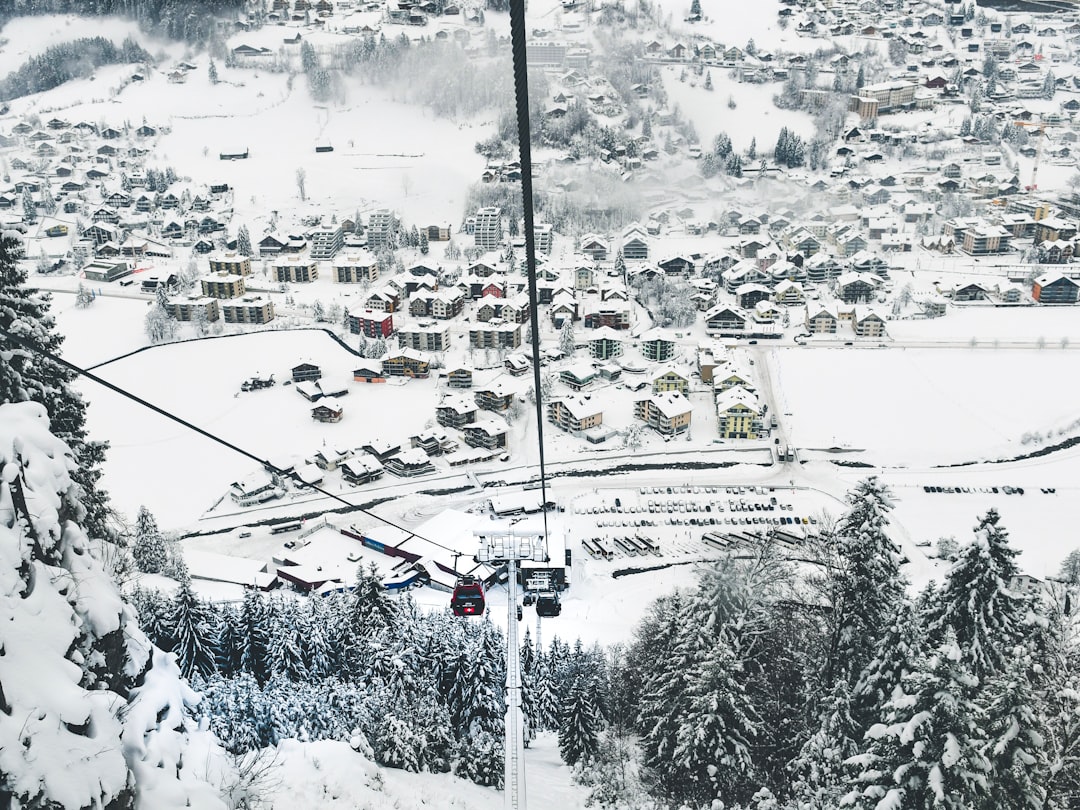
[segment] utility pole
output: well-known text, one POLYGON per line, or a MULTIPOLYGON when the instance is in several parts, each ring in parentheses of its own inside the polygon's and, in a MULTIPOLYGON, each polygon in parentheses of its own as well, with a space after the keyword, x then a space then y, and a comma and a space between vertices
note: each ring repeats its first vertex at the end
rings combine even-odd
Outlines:
POLYGON ((505 697, 506 703, 504 753, 504 807, 508 810, 526 810, 526 789, 524 759, 524 719, 522 715, 520 653, 518 634, 518 562, 523 560, 541 562, 548 561, 546 536, 533 531, 506 526, 485 534, 478 534, 479 544, 477 561, 494 566, 506 564, 508 601, 505 697))

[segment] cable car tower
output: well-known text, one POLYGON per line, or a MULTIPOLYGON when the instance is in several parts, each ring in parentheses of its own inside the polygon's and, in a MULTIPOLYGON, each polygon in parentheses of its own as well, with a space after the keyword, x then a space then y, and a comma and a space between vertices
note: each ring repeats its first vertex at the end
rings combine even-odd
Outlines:
POLYGON ((506 564, 507 598, 506 705, 504 751, 504 807, 508 810, 526 810, 526 792, 524 759, 524 718, 522 713, 520 651, 518 636, 518 561, 548 562, 546 535, 539 535, 536 531, 522 530, 507 527, 479 536, 480 544, 477 560, 495 567, 506 564))

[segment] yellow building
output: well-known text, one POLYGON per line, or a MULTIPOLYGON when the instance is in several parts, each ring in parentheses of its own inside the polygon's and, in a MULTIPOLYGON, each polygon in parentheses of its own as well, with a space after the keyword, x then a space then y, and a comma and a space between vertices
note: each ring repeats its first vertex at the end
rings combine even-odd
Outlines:
POLYGON ((654 378, 652 382, 652 391, 656 394, 661 394, 667 392, 677 392, 686 396, 689 392, 689 380, 673 368, 662 369, 659 375, 654 378))
POLYGON ((755 395, 741 387, 733 387, 717 395, 716 401, 718 431, 720 438, 741 439, 757 439, 763 434, 762 411, 755 395))

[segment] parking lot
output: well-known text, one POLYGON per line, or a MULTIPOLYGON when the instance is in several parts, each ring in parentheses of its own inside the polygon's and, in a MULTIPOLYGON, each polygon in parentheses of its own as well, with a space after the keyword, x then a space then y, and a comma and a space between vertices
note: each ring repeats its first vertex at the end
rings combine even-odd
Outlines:
POLYGON ((625 560, 632 558, 710 557, 719 555, 738 545, 757 541, 768 535, 786 547, 797 548, 816 532, 823 503, 791 489, 758 486, 657 486, 596 491, 578 496, 571 505, 576 524, 583 527, 580 545, 591 559, 600 561, 625 560))

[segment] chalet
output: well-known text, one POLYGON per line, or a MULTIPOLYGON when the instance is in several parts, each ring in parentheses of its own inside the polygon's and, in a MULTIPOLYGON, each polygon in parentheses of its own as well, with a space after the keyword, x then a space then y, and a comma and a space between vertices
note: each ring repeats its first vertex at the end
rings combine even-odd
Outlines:
POLYGON ((721 438, 730 439, 758 439, 764 431, 762 417, 763 411, 755 394, 740 386, 734 386, 718 394, 715 399, 718 433, 721 438))
POLYGON ((301 363, 291 369, 291 379, 295 383, 318 380, 323 376, 319 366, 309 363, 301 363))
POLYGON ((952 293, 953 301, 960 302, 979 301, 986 300, 988 291, 985 285, 977 282, 961 282, 954 287, 952 293))
POLYGON ((466 444, 470 446, 490 450, 498 450, 508 447, 508 428, 505 421, 488 418, 462 427, 462 435, 466 444))
POLYGON ((653 362, 666 362, 672 359, 675 353, 675 342, 657 330, 651 330, 640 337, 639 350, 644 358, 653 362))
POLYGON ((806 330, 809 334, 836 334, 838 326, 839 319, 835 306, 818 303, 807 305, 804 322, 806 330))
POLYGON ((465 366, 449 367, 446 375, 448 387, 454 389, 471 389, 473 384, 473 370, 465 366))
POLYGON ((1059 272, 1051 272, 1036 278, 1032 287, 1032 298, 1040 304, 1076 304, 1078 300, 1078 293, 1080 286, 1075 280, 1066 276, 1059 272))
POLYGON ((653 376, 651 383, 653 393, 657 394, 674 391, 688 396, 690 384, 689 378, 673 367, 666 367, 653 376))
POLYGON ((446 396, 436 408, 436 422, 442 426, 460 429, 466 425, 476 422, 478 414, 479 407, 474 400, 464 395, 455 394, 446 396))
POLYGON ((507 357, 504 361, 504 368, 513 376, 520 376, 527 373, 531 370, 531 365, 525 357, 519 354, 515 354, 507 357))
POLYGON ((839 298, 846 303, 868 302, 875 296, 879 279, 875 276, 863 273, 854 273, 850 272, 840 275, 837 279, 837 293, 839 298))
POLYGON ((580 252, 590 257, 595 262, 606 261, 610 248, 608 241, 594 234, 588 234, 581 239, 580 246, 580 252))
POLYGON ((428 455, 418 448, 410 448, 384 461, 384 470, 398 477, 415 477, 435 473, 435 468, 428 455))
POLYGON ((353 371, 353 380, 357 382, 373 384, 386 383, 386 378, 383 373, 381 360, 373 359, 366 359, 363 364, 357 367, 353 371))
POLYGON ((548 420, 565 431, 572 433, 578 433, 601 425, 603 421, 603 410, 593 396, 588 394, 551 401, 548 405, 547 412, 548 420))
POLYGON ((382 358, 383 369, 387 376, 401 376, 424 379, 430 375, 430 360, 428 356, 420 351, 406 348, 392 351, 382 358))
POLYGON ((343 478, 346 482, 355 486, 369 483, 382 477, 383 467, 381 463, 373 457, 367 454, 363 454, 346 460, 341 463, 338 468, 343 478))
POLYGON ((658 268, 662 271, 667 278, 680 277, 685 278, 693 274, 695 267, 694 260, 683 255, 676 255, 662 260, 657 263, 658 268))
POLYGON ((343 416, 343 409, 336 399, 330 398, 323 398, 311 411, 312 418, 317 422, 332 423, 340 422, 343 416))
POLYGON ((502 383, 498 381, 486 387, 477 389, 474 396, 478 407, 485 410, 500 411, 508 410, 515 400, 515 392, 502 383))
POLYGON ((597 373, 595 369, 591 363, 579 362, 561 370, 559 374, 559 380, 573 390, 579 391, 591 383, 596 379, 597 373))
POLYGON ((748 320, 748 316, 745 311, 738 308, 721 304, 707 311, 704 316, 707 334, 714 335, 722 335, 745 332, 748 320))
POLYGON ((665 437, 687 432, 690 428, 692 412, 692 407, 684 394, 678 391, 666 391, 662 393, 654 393, 648 398, 634 402, 634 416, 665 437))
POLYGON ((394 334, 394 321, 392 313, 376 310, 365 309, 357 313, 347 313, 347 320, 349 331, 353 334, 362 334, 369 338, 378 339, 388 338, 394 334))
POLYGON ((862 337, 881 337, 885 335, 885 322, 883 317, 870 308, 860 306, 856 306, 853 312, 852 325, 856 335, 862 337))

